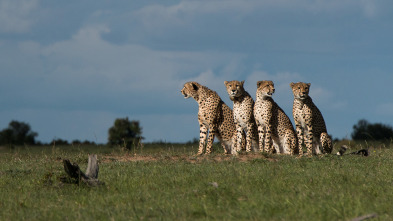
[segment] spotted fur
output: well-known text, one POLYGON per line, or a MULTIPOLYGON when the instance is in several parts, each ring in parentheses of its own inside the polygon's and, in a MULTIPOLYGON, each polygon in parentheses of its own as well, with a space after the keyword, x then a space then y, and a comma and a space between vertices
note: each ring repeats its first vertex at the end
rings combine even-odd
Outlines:
POLYGON ((292 155, 298 153, 297 137, 292 124, 289 118, 285 113, 273 99, 272 96, 275 91, 274 84, 272 81, 258 81, 257 84, 256 100, 254 108, 254 113, 257 125, 258 125, 259 143, 259 147, 264 149, 265 152, 271 153, 275 152, 277 153, 290 154, 292 155))
POLYGON ((235 127, 232 110, 224 103, 216 92, 205 87, 196 82, 186 82, 181 92, 185 98, 194 98, 197 102, 199 106, 198 119, 200 126, 200 138, 198 154, 202 154, 206 143, 206 138, 208 137, 205 154, 210 154, 215 135, 219 139, 223 148, 226 153, 236 154, 235 147, 235 127))
POLYGON ((226 87, 228 95, 233 102, 233 106, 234 118, 236 127, 237 135, 237 139, 236 146, 238 152, 244 141, 244 132, 246 135, 246 151, 249 152, 252 148, 255 152, 258 148, 258 135, 254 117, 253 112, 254 105, 254 101, 247 91, 244 90, 244 81, 225 81, 224 83, 226 87))
POLYGON ((313 154, 330 153, 332 152, 332 142, 330 137, 327 132, 326 125, 323 117, 320 111, 313 102, 309 95, 309 91, 311 84, 309 83, 297 82, 299 83, 291 83, 290 85, 292 89, 294 97, 293 108, 293 115, 295 123, 298 140, 298 144, 302 153, 303 142, 304 142, 307 150, 306 154, 309 155, 313 154))

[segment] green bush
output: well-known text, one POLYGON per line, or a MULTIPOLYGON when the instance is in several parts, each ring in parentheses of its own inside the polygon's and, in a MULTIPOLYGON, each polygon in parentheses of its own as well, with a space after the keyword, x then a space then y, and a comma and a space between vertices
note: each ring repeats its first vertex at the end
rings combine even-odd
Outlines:
POLYGON ((117 145, 127 148, 125 149, 130 149, 134 146, 138 145, 141 141, 143 139, 142 134, 142 129, 140 126, 138 121, 130 121, 127 116, 126 118, 120 118, 116 119, 113 126, 109 129, 108 134, 108 144, 113 145, 117 145))

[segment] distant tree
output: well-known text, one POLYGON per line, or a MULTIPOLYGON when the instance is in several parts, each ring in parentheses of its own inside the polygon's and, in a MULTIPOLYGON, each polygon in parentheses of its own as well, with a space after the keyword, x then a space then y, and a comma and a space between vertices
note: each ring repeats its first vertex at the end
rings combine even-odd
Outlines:
POLYGON ((73 145, 79 145, 83 143, 81 141, 76 139, 77 140, 74 140, 70 143, 73 145))
POLYGON ((140 126, 138 121, 130 121, 127 116, 126 118, 120 118, 116 119, 113 126, 109 129, 108 134, 108 143, 111 145, 119 145, 123 146, 128 149, 130 149, 134 146, 138 145, 141 141, 143 139, 142 134, 142 129, 140 126))
POLYGON ((70 143, 73 145, 94 145, 97 144, 93 141, 90 141, 86 140, 82 142, 83 141, 78 140, 74 140, 70 143))
POLYGON ((382 140, 393 139, 393 130, 392 126, 379 123, 370 124, 367 120, 363 119, 359 120, 357 124, 353 126, 353 132, 351 135, 353 140, 382 140))
POLYGON ((193 139, 187 142, 186 144, 189 144, 187 145, 192 144, 198 144, 199 143, 199 139, 195 138, 193 138, 193 139))
POLYGON ((31 131, 31 128, 29 124, 22 122, 15 121, 11 121, 9 124, 8 128, 4 129, 5 130, 0 131, 0 144, 15 145, 33 145, 36 143, 35 138, 38 134, 38 133, 31 131))
POLYGON ((53 139, 50 144, 54 146, 59 145, 69 145, 68 141, 66 140, 62 140, 64 139, 56 138, 58 139, 53 139))
POLYGON ((84 140, 82 144, 85 145, 95 145, 97 144, 93 141, 91 141, 85 140, 85 142, 84 140))

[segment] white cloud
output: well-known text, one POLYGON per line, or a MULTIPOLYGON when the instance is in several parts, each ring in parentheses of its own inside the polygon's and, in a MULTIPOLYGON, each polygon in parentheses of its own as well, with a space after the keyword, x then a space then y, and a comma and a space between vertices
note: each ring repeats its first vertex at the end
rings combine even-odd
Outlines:
POLYGON ((111 31, 106 26, 100 25, 83 28, 69 40, 53 44, 42 48, 42 54, 53 66, 53 71, 48 78, 52 81, 73 84, 78 86, 91 87, 92 83, 85 85, 92 80, 99 88, 94 89, 104 89, 128 92, 149 92, 156 91, 160 93, 166 93, 174 88, 179 87, 179 82, 182 81, 184 75, 194 75, 210 68, 215 68, 227 62, 227 60, 236 60, 241 59, 240 55, 228 53, 208 52, 158 51, 138 45, 131 44, 121 45, 112 44, 102 39, 102 35, 111 31))
POLYGON ((375 5, 376 1, 374 0, 361 0, 362 5, 364 13, 367 17, 371 18, 375 16, 377 14, 378 10, 376 4, 375 5))
POLYGON ((321 100, 329 100, 333 96, 331 91, 328 90, 318 85, 315 85, 311 84, 310 91, 310 96, 316 99, 321 100))
POLYGON ((9 33, 23 33, 29 31, 31 27, 34 23, 34 19, 32 14, 38 7, 38 0, 0 0, 0 32, 9 33))
POLYGON ((157 28, 161 25, 165 24, 173 26, 177 26, 186 25, 190 19, 198 19, 204 14, 211 14, 226 13, 230 12, 227 17, 234 18, 256 12, 275 10, 279 10, 304 11, 312 13, 319 13, 323 12, 334 13, 342 11, 347 11, 359 10, 367 17, 371 17, 375 15, 377 7, 376 2, 372 0, 337 0, 323 1, 317 0, 315 1, 303 0, 248 0, 244 1, 230 0, 214 0, 210 1, 181 1, 175 5, 165 6, 156 4, 147 6, 137 11, 135 15, 142 20, 147 27, 153 28, 157 28))
MULTIPOLYGON (((8 96, 1 98, 3 106, 12 111, 18 111, 26 109, 39 109, 46 108, 52 111, 104 111, 118 113, 122 113, 126 116, 143 113, 150 114, 158 113, 163 116, 168 113, 190 112, 191 108, 185 104, 179 91, 185 82, 191 80, 196 80, 217 91, 225 100, 227 96, 223 82, 234 79, 242 65, 244 56, 240 54, 211 51, 161 51, 134 44, 126 44, 120 45, 111 43, 103 39, 103 35, 110 33, 110 29, 105 25, 93 25, 83 27, 68 39, 47 45, 30 40, 17 43, 15 47, 8 46, 4 48, 10 52, 2 60, 2 77, 1 90, 14 92, 12 97, 8 96)), ((102 121, 98 117, 96 121, 102 121)))

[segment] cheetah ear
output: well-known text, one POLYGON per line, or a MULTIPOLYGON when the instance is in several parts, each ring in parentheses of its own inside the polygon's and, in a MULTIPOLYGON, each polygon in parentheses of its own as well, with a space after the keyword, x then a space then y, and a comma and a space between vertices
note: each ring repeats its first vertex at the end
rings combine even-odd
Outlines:
POLYGON ((290 87, 293 88, 295 84, 296 83, 291 82, 293 83, 290 83, 290 87))
POLYGON ((264 81, 258 81, 257 84, 257 88, 261 87, 260 86, 263 82, 264 81))
POLYGON ((311 83, 307 83, 308 87, 312 86, 311 85, 311 83))
POLYGON ((244 82, 246 82, 244 81, 245 80, 241 81, 242 88, 244 86, 244 82))
POLYGON ((227 86, 227 85, 229 82, 228 81, 224 81, 225 86, 227 86))
POLYGON ((196 84, 192 83, 191 84, 192 86, 195 91, 197 91, 199 88, 196 84))

